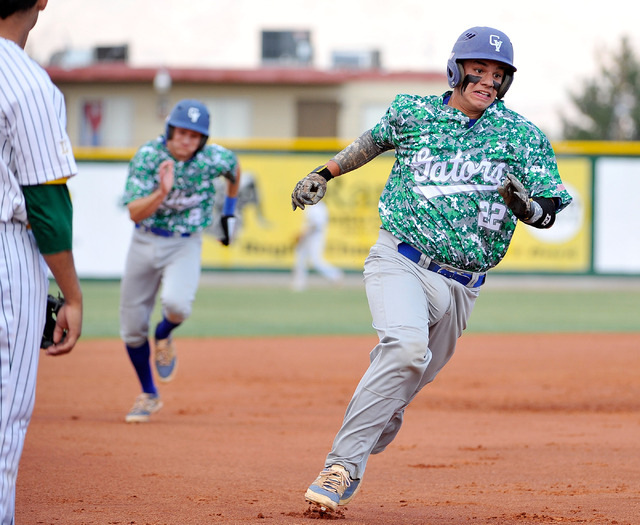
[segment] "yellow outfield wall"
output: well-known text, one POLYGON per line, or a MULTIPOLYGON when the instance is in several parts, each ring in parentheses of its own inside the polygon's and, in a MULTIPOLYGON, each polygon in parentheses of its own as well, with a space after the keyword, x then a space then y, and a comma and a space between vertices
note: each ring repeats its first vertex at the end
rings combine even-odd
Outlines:
MULTIPOLYGON (((295 240, 301 229, 304 211, 291 211, 291 192, 297 181, 314 168, 327 160, 327 154, 239 154, 243 172, 255 178, 258 188, 262 218, 258 217, 256 206, 247 205, 242 211, 242 224, 237 240, 227 249, 211 237, 206 237, 203 246, 203 263, 204 267, 243 268, 268 268, 275 269, 290 268, 293 263, 295 240)), ((327 236, 326 259, 345 269, 361 269, 369 249, 376 239, 380 223, 377 211, 377 201, 393 162, 393 157, 382 156, 357 171, 332 181, 324 200, 331 215, 327 236)))
MULTIPOLYGON (((296 182, 313 168, 323 163, 347 144, 333 139, 313 140, 220 142, 237 152, 245 180, 253 183, 256 199, 242 207, 240 230, 234 243, 228 249, 219 243, 213 228, 205 233, 203 244, 203 269, 222 269, 289 270, 293 264, 295 240, 302 224, 304 212, 291 210, 290 195, 296 182)), ((598 199, 595 188, 599 160, 613 157, 627 160, 624 178, 635 179, 636 164, 640 171, 640 143, 574 143, 554 143, 558 159, 559 170, 567 188, 574 198, 573 204, 558 215, 556 224, 550 230, 540 230, 520 225, 517 230, 507 256, 494 271, 512 273, 561 273, 582 274, 601 273, 594 266, 594 205, 598 199)), ((349 175, 331 181, 325 200, 331 215, 325 255, 328 261, 346 270, 360 271, 370 247, 376 240, 380 223, 377 210, 378 199, 394 161, 393 154, 386 153, 349 175)), ((126 175, 126 162, 134 152, 126 150, 115 151, 79 150, 75 152, 80 164, 80 179, 85 171, 88 182, 78 184, 74 202, 88 197, 79 195, 97 190, 104 199, 106 191, 114 193, 109 200, 111 207, 123 188, 126 175), (118 190, 108 189, 97 180, 108 176, 118 190)), ((112 222, 120 222, 118 240, 132 227, 121 207, 113 213, 112 222)), ((119 274, 124 256, 115 256, 110 273, 119 274)), ((119 250, 126 250, 128 242, 113 240, 119 250)), ((637 267, 626 268, 623 273, 640 273, 640 260, 637 267)), ((87 259, 83 267, 91 274, 92 263, 87 259)), ((82 218, 81 231, 93 218, 82 218)), ((82 214, 96 214, 95 204, 82 214)), ((88 244, 81 240, 76 252, 88 244)), ((79 221, 76 216, 73 229, 79 221)))

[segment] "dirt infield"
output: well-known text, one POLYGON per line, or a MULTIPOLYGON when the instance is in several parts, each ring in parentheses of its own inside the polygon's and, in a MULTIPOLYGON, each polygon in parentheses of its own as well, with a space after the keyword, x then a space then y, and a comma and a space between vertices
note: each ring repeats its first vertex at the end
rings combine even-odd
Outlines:
MULTIPOLYGON (((18 478, 17 525, 130 524, 140 525, 231 524, 311 524, 319 516, 308 513, 302 494, 319 471, 352 392, 367 364, 368 350, 376 343, 373 337, 358 337, 177 340, 180 366, 174 383, 160 386, 165 406, 148 424, 125 424, 124 417, 138 392, 136 379, 120 341, 83 341, 69 357, 41 357, 36 408, 29 429, 18 478)), ((630 525, 640 523, 640 335, 541 335, 519 336, 466 334, 460 341, 457 353, 433 384, 429 385, 407 410, 404 426, 395 442, 382 454, 372 457, 359 495, 337 518, 348 524, 420 525, 581 523, 630 525)))

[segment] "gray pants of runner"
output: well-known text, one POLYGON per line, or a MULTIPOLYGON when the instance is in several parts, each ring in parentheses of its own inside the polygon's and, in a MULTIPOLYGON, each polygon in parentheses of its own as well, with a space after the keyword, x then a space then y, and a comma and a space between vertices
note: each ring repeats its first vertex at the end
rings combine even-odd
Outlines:
POLYGON ((405 408, 423 387, 432 381, 453 355, 457 340, 464 330, 478 294, 478 289, 468 288, 455 281, 421 267, 398 252, 396 247, 400 241, 387 231, 381 230, 379 238, 365 261, 364 272, 366 291, 374 327, 379 335, 379 342, 370 354, 370 365, 357 387, 348 407, 341 427, 326 460, 326 466, 339 463, 348 470, 352 478, 362 478, 369 456, 383 451, 395 437, 401 427, 405 408))
POLYGON ((162 284, 161 302, 163 314, 172 322, 180 323, 189 317, 198 287, 201 268, 201 253, 202 239, 200 233, 187 237, 163 237, 135 228, 127 256, 124 274, 121 283, 120 320, 121 337, 125 344, 135 348, 143 344, 148 337, 150 320, 154 307, 157 294, 162 284))

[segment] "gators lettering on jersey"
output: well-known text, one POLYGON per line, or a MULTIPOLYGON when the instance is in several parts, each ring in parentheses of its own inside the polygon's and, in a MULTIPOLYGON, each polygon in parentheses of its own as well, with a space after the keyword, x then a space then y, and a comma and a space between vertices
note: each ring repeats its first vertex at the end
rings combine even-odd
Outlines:
POLYGON ((571 200, 560 179, 554 153, 548 139, 537 127, 516 113, 506 108, 502 101, 496 101, 473 126, 469 127, 469 118, 460 111, 444 104, 447 93, 441 96, 398 95, 383 118, 372 130, 373 139, 380 145, 394 148, 396 160, 379 201, 379 211, 383 227, 402 240, 412 245, 437 261, 463 270, 483 272, 495 266, 504 257, 516 226, 516 220, 498 193, 497 188, 508 171, 521 180, 532 196, 558 198, 563 209, 571 200), (431 151, 439 151, 435 157, 431 151))

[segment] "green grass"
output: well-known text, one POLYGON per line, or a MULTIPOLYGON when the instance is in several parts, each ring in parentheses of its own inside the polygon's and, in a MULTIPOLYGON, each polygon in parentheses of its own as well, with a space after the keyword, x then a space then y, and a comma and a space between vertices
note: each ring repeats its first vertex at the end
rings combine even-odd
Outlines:
MULTIPOLYGON (((366 297, 363 289, 311 289, 303 293, 295 293, 284 287, 270 286, 262 287, 201 285, 197 293, 192 315, 178 330, 181 335, 187 337, 297 335, 332 333, 337 334, 360 334, 373 333, 366 297)), ((111 281, 87 281, 82 283, 85 306, 84 311, 83 338, 102 338, 119 337, 118 303, 119 299, 119 283, 111 281)), ((160 311, 158 303, 151 319, 160 319, 160 311)))
MULTIPOLYGON (((364 290, 361 286, 339 288, 311 288, 303 293, 292 292, 286 286, 270 285, 256 286, 224 284, 201 284, 195 302, 192 317, 179 328, 179 334, 184 337, 304 335, 329 334, 374 334, 364 290)), ((640 290, 606 289, 545 290, 491 289, 482 290, 466 332, 640 332, 640 290)), ((119 338, 118 306, 119 298, 119 281, 82 281, 85 300, 83 338, 119 338)), ((152 321, 159 319, 159 308, 155 309, 152 321)))
POLYGON ((468 326, 468 332, 592 332, 640 332, 640 290, 599 290, 489 290, 481 292, 468 326))

